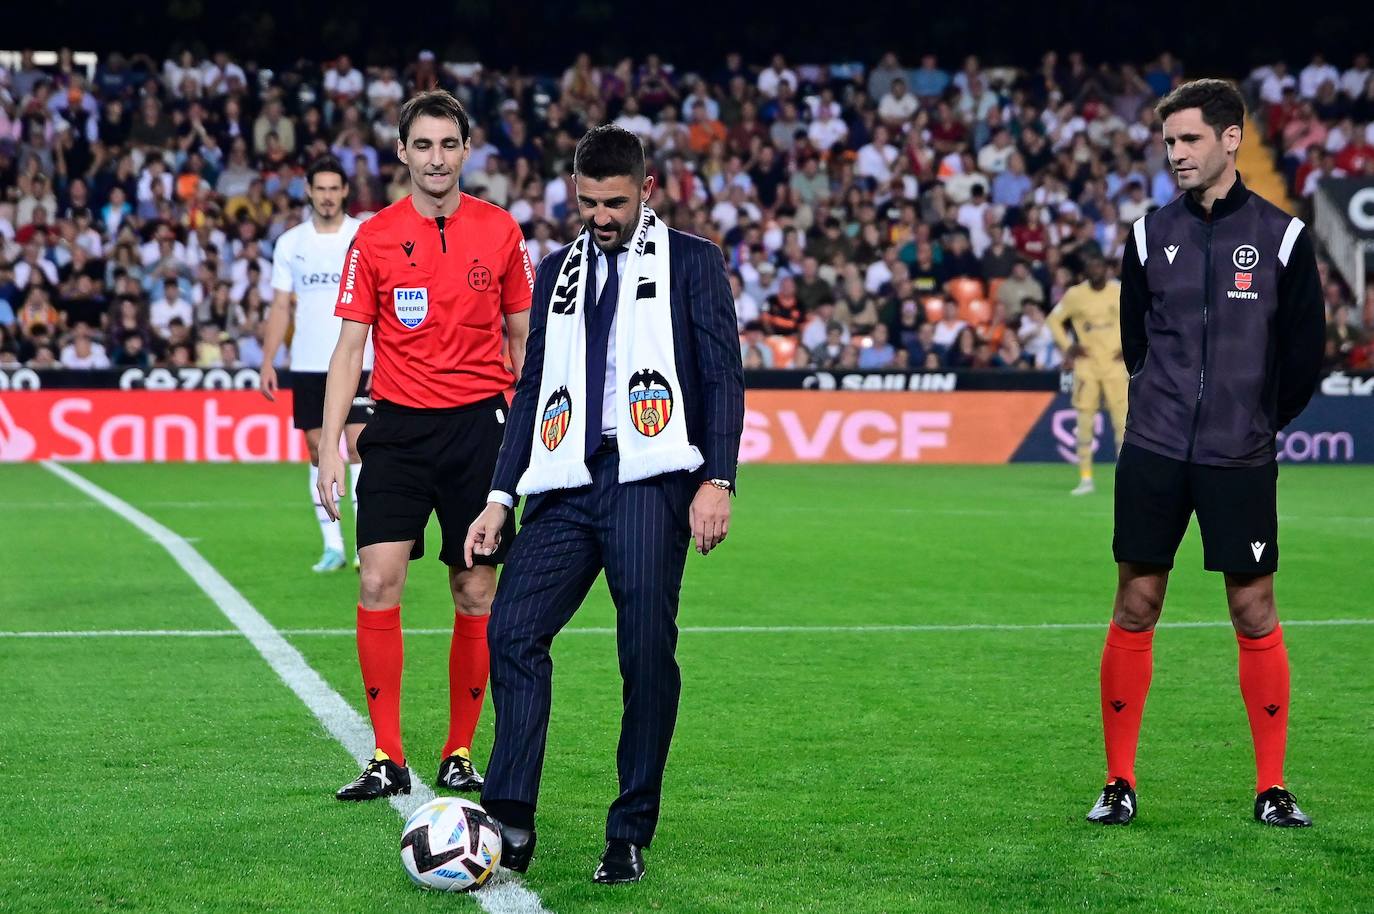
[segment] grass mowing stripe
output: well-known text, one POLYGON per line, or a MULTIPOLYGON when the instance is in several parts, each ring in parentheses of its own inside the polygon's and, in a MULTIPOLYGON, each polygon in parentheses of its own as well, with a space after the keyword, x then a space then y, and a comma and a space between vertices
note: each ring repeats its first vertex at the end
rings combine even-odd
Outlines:
MULTIPOLYGON (((1099 622, 1078 623, 1006 624, 930 624, 850 626, 715 626, 681 627, 680 634, 780 634, 955 633, 963 631, 986 632, 1019 632, 1097 630, 1105 626, 1099 622)), ((0 631, 0 638, 188 637, 238 637, 246 632, 228 629, 202 630, 128 629, 123 630, 55 631, 0 631)), ((1282 621, 1283 627, 1374 626, 1374 619, 1301 619, 1282 621)), ((275 630, 283 637, 310 636, 353 637, 355 630, 342 628, 283 628, 275 630)), ((1229 629, 1233 625, 1228 621, 1182 621, 1163 624, 1166 629, 1229 629)), ((563 629, 564 634, 615 635, 616 629, 606 627, 576 627, 563 629)), ((405 635, 450 636, 453 630, 444 628, 414 628, 405 630, 405 635)))
MULTIPOLYGON (((44 467, 139 529, 162 546, 263 657, 274 672, 297 695, 331 735, 362 765, 372 754, 374 747, 372 731, 359 713, 331 688, 294 647, 208 562, 179 535, 83 477, 53 461, 43 461, 44 467)), ((512 876, 474 894, 479 904, 492 914, 547 914, 537 895, 512 876)), ((412 771, 412 794, 391 797, 391 804, 404 819, 435 795, 412 771)))

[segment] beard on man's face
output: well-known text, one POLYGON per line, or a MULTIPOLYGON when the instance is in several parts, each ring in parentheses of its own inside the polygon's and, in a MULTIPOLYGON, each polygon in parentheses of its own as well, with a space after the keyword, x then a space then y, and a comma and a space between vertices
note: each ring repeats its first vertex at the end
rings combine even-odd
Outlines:
POLYGON ((623 223, 608 219, 600 223, 593 219, 584 220, 584 225, 598 247, 607 251, 623 247, 628 243, 634 230, 637 226, 639 213, 636 207, 635 218, 627 223, 623 223))

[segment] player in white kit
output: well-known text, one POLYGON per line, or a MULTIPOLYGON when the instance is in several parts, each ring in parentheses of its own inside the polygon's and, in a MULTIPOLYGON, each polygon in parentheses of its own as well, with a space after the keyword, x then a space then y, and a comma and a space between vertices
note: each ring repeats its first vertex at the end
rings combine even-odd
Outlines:
MULTIPOLYGON (((310 490, 325 549, 313 570, 317 572, 336 571, 347 564, 340 522, 332 520, 318 498, 317 483, 325 387, 329 361, 340 331, 341 319, 334 315, 342 268, 360 221, 346 214, 343 206, 349 190, 342 164, 332 155, 314 161, 307 171, 307 193, 313 210, 311 219, 282 234, 274 247, 272 277, 274 296, 264 332, 261 389, 268 400, 275 400, 279 380, 272 363, 292 324, 292 296, 295 300, 294 331, 290 346, 290 364, 294 425, 305 433, 310 458, 310 490)), ((364 406, 352 407, 344 433, 350 462, 350 483, 356 515, 356 487, 361 464, 356 442, 368 415, 364 406)), ((370 340, 364 355, 364 368, 357 395, 365 399, 372 360, 370 340)), ((338 441, 324 445, 337 448, 338 441)), ((354 568, 359 567, 355 549, 354 568)))

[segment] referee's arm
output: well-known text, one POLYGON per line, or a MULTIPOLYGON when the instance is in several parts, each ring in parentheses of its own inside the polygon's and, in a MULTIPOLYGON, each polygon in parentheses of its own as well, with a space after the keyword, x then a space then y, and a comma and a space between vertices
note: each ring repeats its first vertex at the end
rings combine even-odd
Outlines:
POLYGON ((517 384, 522 376, 526 355, 527 342, 529 331, 530 308, 522 311, 506 314, 504 319, 512 368, 517 384))
POLYGON ((1275 317, 1278 380, 1277 423, 1280 431, 1300 414, 1314 394, 1319 380, 1326 333, 1325 310, 1315 254, 1308 227, 1303 227, 1292 247, 1286 264, 1282 266, 1278 281, 1279 301, 1275 317))
POLYGON ((532 308, 522 313, 529 316, 522 363, 502 444, 493 476, 492 487, 488 500, 513 508, 516 500, 515 489, 530 460, 537 411, 542 406, 538 402, 542 376, 547 308, 563 257, 546 256, 537 272, 532 308))
POLYGON ((1124 248, 1120 273, 1120 322, 1123 360, 1130 375, 1134 376, 1143 368, 1148 350, 1148 339, 1146 329, 1146 317, 1150 309, 1151 300, 1145 268, 1137 249, 1134 232, 1127 235, 1124 248))
POLYGON ((319 453, 319 479, 317 487, 326 511, 333 520, 339 520, 337 498, 346 487, 343 463, 338 451, 344 425, 360 380, 366 343, 371 325, 344 318, 341 322, 340 335, 330 360, 326 383, 319 453))

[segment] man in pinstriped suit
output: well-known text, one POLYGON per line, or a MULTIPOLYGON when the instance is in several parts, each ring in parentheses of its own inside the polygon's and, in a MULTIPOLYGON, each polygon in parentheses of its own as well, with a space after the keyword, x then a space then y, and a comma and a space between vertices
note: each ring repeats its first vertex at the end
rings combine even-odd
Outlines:
MULTIPOLYGON (((708 241, 673 230, 670 234, 672 340, 688 439, 705 460, 698 470, 665 473, 636 482, 619 483, 615 396, 630 384, 628 367, 615 365, 616 292, 627 258, 625 251, 653 187, 637 137, 621 128, 606 126, 592 129, 579 143, 574 164, 578 207, 596 251, 586 289, 588 424, 585 448, 592 484, 530 495, 495 598, 488 635, 497 730, 482 800, 503 826, 502 865, 522 872, 528 867, 535 843, 534 814, 543 762, 551 694, 550 642, 576 611, 603 568, 617 612, 617 637, 624 709, 617 758, 620 793, 610 808, 606 831, 607 847, 593 877, 598 883, 637 882, 644 874, 643 848, 650 844, 658 820, 663 774, 676 717, 681 681, 675 658, 678 601, 687 548, 692 540, 704 556, 727 535, 744 410, 744 386, 733 299, 720 249, 708 241)), ((549 304, 568 246, 545 257, 538 271, 524 373, 517 388, 487 507, 470 527, 466 547, 469 556, 494 551, 519 479, 529 465, 544 369, 549 304)))

